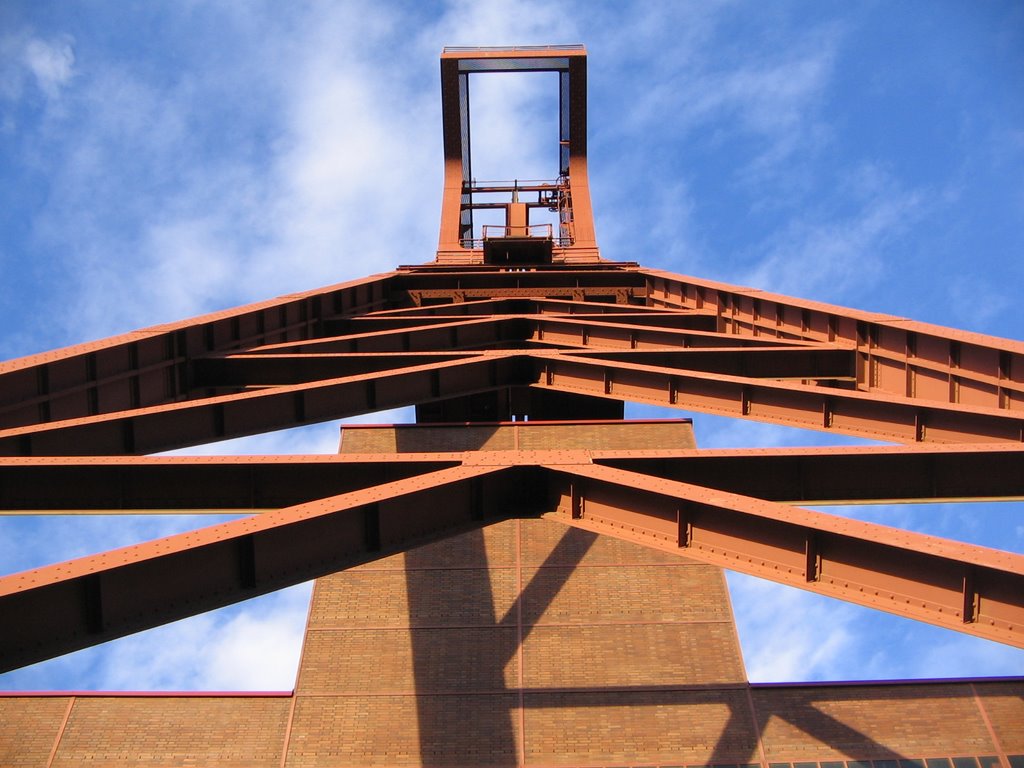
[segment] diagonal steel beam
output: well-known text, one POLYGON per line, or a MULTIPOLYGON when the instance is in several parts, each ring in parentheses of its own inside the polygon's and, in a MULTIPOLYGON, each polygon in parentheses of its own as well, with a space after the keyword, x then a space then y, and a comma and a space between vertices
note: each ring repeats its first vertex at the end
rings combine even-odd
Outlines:
MULTIPOLYGON (((479 299, 456 303, 379 310, 362 315, 354 316, 353 319, 370 321, 378 319, 409 319, 436 316, 449 316, 516 314, 596 315, 606 314, 610 315, 629 314, 633 315, 670 316, 679 314, 679 310, 653 307, 635 304, 626 305, 593 301, 578 301, 538 297, 479 299)), ((691 310, 685 314, 714 314, 706 312, 691 310)))
POLYGON ((524 501, 525 480, 499 466, 457 466, 153 541, 0 578, 0 672, 8 670, 305 581, 475 523, 487 513, 503 509, 508 500, 524 501))
MULTIPOLYGON (((718 320, 713 314, 698 312, 645 312, 637 312, 635 307, 619 307, 619 311, 594 309, 594 305, 579 304, 576 312, 538 311, 535 307, 541 303, 533 300, 506 300, 506 311, 495 311, 491 313, 473 313, 443 312, 434 307, 434 312, 428 315, 394 315, 383 313, 375 313, 347 318, 338 318, 324 323, 325 335, 342 335, 355 332, 390 331, 428 325, 462 321, 487 317, 491 319, 521 317, 547 321, 570 319, 578 323, 589 323, 609 325, 624 324, 641 327, 718 332, 718 320)), ((444 305, 445 309, 463 306, 474 306, 477 302, 464 305, 444 305)), ((612 308, 619 305, 605 305, 612 308)))
MULTIPOLYGON (((605 316, 588 318, 576 315, 569 317, 546 316, 531 319, 534 339, 545 343, 619 350, 646 348, 670 349, 703 348, 791 347, 802 345, 799 341, 768 338, 739 337, 718 333, 712 327, 707 330, 674 327, 668 322, 664 328, 657 325, 605 322, 605 316)), ((696 315, 691 324, 699 324, 706 322, 696 315)))
POLYGON ((849 344, 858 350, 861 390, 904 396, 922 397, 967 405, 1024 411, 1024 342, 913 321, 906 318, 838 306, 657 270, 643 269, 648 281, 649 304, 666 309, 695 309, 715 312, 721 319, 723 331, 731 335, 760 337, 797 338, 849 344))
POLYGON ((633 349, 628 351, 588 351, 572 352, 575 358, 591 360, 606 360, 629 365, 640 365, 757 378, 789 379, 793 380, 826 379, 854 381, 856 361, 851 349, 823 347, 817 348, 804 346, 794 347, 763 347, 759 348, 739 347, 715 349, 704 348, 680 350, 633 349))
POLYGON ((247 305, 9 361, 0 361, 0 428, 49 422, 177 401, 189 396, 186 370, 190 360, 209 353, 309 338, 318 335, 324 317, 359 314, 388 305, 393 274, 383 274, 247 305))
POLYGON ((449 350, 527 337, 530 327, 519 318, 485 316, 460 318, 416 318, 416 324, 388 330, 362 330, 347 320, 339 321, 340 327, 330 334, 318 338, 250 348, 245 351, 266 354, 320 353, 335 352, 351 353, 366 352, 401 352, 449 350))
MULTIPOLYGON (((194 361, 192 382, 194 387, 232 387, 284 385, 387 371, 472 358, 473 352, 402 352, 398 353, 323 353, 267 354, 247 353, 213 356, 194 361)), ((685 351, 633 350, 628 352, 580 351, 580 357, 590 360, 612 360, 617 362, 764 378, 853 380, 855 362, 850 349, 777 348, 689 349, 685 351)))
MULTIPOLYGON (((481 453, 327 457, 173 458, 135 459, 130 466, 117 466, 118 459, 11 459, 0 464, 4 503, 17 499, 33 484, 85 477, 78 499, 90 503, 147 501, 147 494, 163 495, 169 483, 179 489, 167 498, 182 505, 213 500, 247 507, 292 493, 297 481, 313 482, 303 493, 329 493, 340 485, 351 490, 273 512, 155 542, 0 579, 0 621, 28 617, 29 629, 17 624, 12 639, 0 639, 0 655, 13 666, 252 596, 370 557, 373 551, 406 546, 414 538, 495 515, 524 514, 551 509, 574 524, 876 608, 881 608, 1000 641, 1022 644, 1017 623, 1024 611, 1024 557, 786 507, 741 495, 609 466, 609 462, 663 461, 660 469, 700 452, 597 451, 597 464, 587 463, 588 451, 486 451, 481 453)), ((829 458, 930 456, 962 459, 971 452, 960 447, 946 450, 842 449, 823 455, 829 458)), ((777 457, 807 459, 815 454, 777 451, 777 457)), ((1021 449, 994 451, 1020 461, 1021 449)), ((718 450, 710 459, 738 458, 718 450)))
POLYGON ((749 497, 604 466, 583 464, 574 466, 554 465, 547 467, 556 474, 551 490, 559 521, 770 580, 1024 648, 1024 556, 782 505, 749 497))
POLYGON ((193 363, 193 387, 221 387, 279 386, 362 375, 371 373, 394 372, 404 369, 463 360, 472 360, 480 355, 473 352, 406 352, 390 353, 337 353, 253 354, 247 353, 205 357, 193 363))
POLYGON ((898 442, 965 442, 982 443, 1024 440, 1024 414, 1001 410, 950 404, 943 402, 788 383, 651 366, 631 365, 614 361, 592 361, 573 356, 533 351, 535 386, 745 418, 766 422, 898 442))
POLYGON ((103 455, 151 453, 189 445, 416 404, 492 390, 504 386, 526 384, 528 372, 521 354, 490 353, 472 358, 412 367, 385 373, 375 373, 257 390, 11 429, 0 430, 0 455, 103 455))

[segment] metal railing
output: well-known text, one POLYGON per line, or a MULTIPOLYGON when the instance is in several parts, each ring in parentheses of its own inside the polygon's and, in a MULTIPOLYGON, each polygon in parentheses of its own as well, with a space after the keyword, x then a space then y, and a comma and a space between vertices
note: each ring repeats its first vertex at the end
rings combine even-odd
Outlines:
POLYGON ((461 238, 460 243, 461 247, 471 249, 483 248, 485 241, 510 238, 526 238, 538 240, 548 240, 556 247, 567 247, 572 245, 572 237, 554 237, 553 225, 549 223, 541 224, 517 226, 495 225, 482 225, 481 238, 461 238))
POLYGON ((529 238, 553 240, 553 228, 551 223, 513 226, 503 225, 482 225, 482 238, 485 240, 497 238, 529 238))
POLYGON ((561 50, 584 50, 584 44, 565 44, 563 45, 508 46, 445 46, 442 53, 471 52, 536 51, 561 50))

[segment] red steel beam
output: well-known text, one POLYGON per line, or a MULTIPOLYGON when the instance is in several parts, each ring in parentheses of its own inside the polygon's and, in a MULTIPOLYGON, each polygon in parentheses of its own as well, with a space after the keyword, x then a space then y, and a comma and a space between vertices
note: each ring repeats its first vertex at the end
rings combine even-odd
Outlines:
POLYGON ((714 311, 721 319, 724 332, 737 335, 796 338, 855 345, 860 359, 860 388, 866 391, 942 400, 946 402, 1019 411, 1024 410, 1024 342, 978 334, 877 313, 868 312, 789 297, 758 290, 654 270, 645 270, 651 306, 714 311))
MULTIPOLYGON (((571 319, 577 323, 588 322, 611 324, 628 324, 637 326, 717 332, 718 320, 713 314, 702 312, 655 313, 633 311, 633 307, 620 307, 618 312, 605 311, 545 312, 530 311, 530 306, 513 306, 521 301, 526 304, 536 304, 529 300, 509 300, 504 312, 497 311, 490 313, 477 312, 462 314, 455 312, 435 312, 429 315, 397 315, 377 313, 350 318, 339 318, 324 322, 327 335, 340 335, 353 332, 390 331, 407 327, 416 327, 433 324, 457 322, 469 319, 486 317, 492 319, 519 317, 526 317, 542 322, 552 322, 562 318, 571 319)), ((461 306, 446 304, 444 308, 461 306)))
POLYGON ((277 386, 356 376, 372 373, 392 373, 402 369, 436 365, 447 362, 469 360, 479 357, 477 352, 402 352, 393 353, 257 354, 243 353, 203 358, 193 362, 193 386, 198 387, 220 387, 277 386))
POLYGON ((532 485, 502 466, 453 467, 141 544, 8 576, 0 580, 0 672, 8 670, 324 575, 478 522, 486 511, 503 510, 508 503, 531 503, 523 491, 532 485))
POLYGON ((78 513, 91 511, 106 514, 116 511, 135 512, 144 510, 205 512, 276 509, 366 488, 459 465, 462 453, 436 454, 408 454, 199 457, 195 456, 153 457, 45 457, 0 459, 0 514, 68 511, 78 513))
MULTIPOLYGON (((0 459, 0 514, 38 511, 187 510, 264 509, 288 506, 457 465, 466 458, 462 452, 286 456, 182 457, 45 457, 0 459)), ((592 461, 596 464, 778 502, 817 504, 1024 499, 1024 446, 1002 444, 981 446, 910 446, 705 450, 607 450, 574 452, 577 464, 592 461)), ((544 457, 521 451, 519 459, 539 461, 544 457)))
POLYGON ((389 285, 394 308, 416 304, 405 299, 409 293, 422 290, 453 292, 444 294, 460 301, 457 291, 468 290, 475 296, 489 289, 495 289, 494 295, 481 295, 481 298, 528 298, 581 300, 585 292, 609 298, 606 303, 622 303, 616 298, 620 295, 633 295, 639 298, 646 296, 648 278, 631 263, 607 262, 603 264, 591 264, 571 266, 551 265, 531 265, 526 269, 485 266, 465 267, 457 271, 427 264, 414 270, 399 270, 389 285), (573 288, 582 292, 577 297, 572 296, 573 288), (505 290, 515 290, 516 294, 506 294, 505 290))
POLYGON ((1011 412, 892 397, 829 388, 604 360, 590 360, 578 355, 535 351, 483 352, 477 357, 406 368, 386 373, 366 374, 284 386, 0 431, 0 455, 92 455, 153 452, 207 441, 453 397, 505 387, 526 385, 682 408, 902 442, 1020 442, 1024 436, 1024 418, 1011 412))
POLYGON ((356 323, 339 320, 339 332, 322 337, 293 342, 255 347, 247 350, 264 354, 305 352, 311 353, 324 352, 400 352, 448 350, 472 346, 485 345, 505 340, 522 338, 528 334, 528 326, 518 317, 467 317, 434 322, 433 318, 417 319, 417 324, 394 329, 362 331, 356 323), (349 327, 357 332, 349 332, 349 327))
MULTIPOLYGON (((592 301, 588 302, 538 297, 515 299, 482 299, 451 304, 379 310, 363 317, 370 318, 429 317, 435 315, 454 316, 510 314, 582 314, 586 315, 601 314, 636 314, 645 313, 670 317, 680 310, 634 305, 608 304, 592 301)), ((715 314, 711 313, 697 312, 703 314, 715 314)))
POLYGON ((556 519, 577 526, 788 585, 1024 648, 1024 556, 782 505, 754 498, 604 466, 558 464, 547 467, 557 475, 552 482, 553 502, 557 507, 556 519))
POLYGON ((634 349, 627 351, 573 351, 572 357, 590 360, 607 360, 632 366, 639 365, 756 378, 808 380, 812 379, 853 380, 855 376, 855 363, 851 350, 838 348, 812 348, 800 347, 697 349, 676 350, 634 349))
POLYGON ((643 300, 647 290, 641 287, 612 285, 604 286, 583 286, 559 285, 540 288, 527 286, 517 287, 420 288, 407 290, 408 299, 415 305, 419 306, 425 301, 445 300, 455 302, 460 302, 470 299, 501 297, 502 298, 531 298, 540 295, 556 298, 568 298, 576 300, 584 300, 590 297, 601 299, 611 296, 618 303, 623 305, 643 300))
POLYGON ((481 392, 516 383, 526 383, 522 362, 513 355, 491 353, 474 358, 412 367, 393 372, 368 374, 238 393, 0 431, 0 455, 103 455, 149 453, 205 442, 256 433, 481 392))
POLYGON ((323 319, 339 314, 356 314, 380 308, 389 301, 392 273, 294 294, 168 324, 159 325, 104 339, 0 363, 0 428, 48 422, 176 401, 188 396, 186 367, 190 359, 210 352, 303 339, 316 335, 323 319))
MULTIPOLYGON (((0 579, 0 623, 13 629, 0 637, 0 658, 7 669, 275 589, 408 545, 416 539, 492 516, 552 509, 567 522, 755 575, 1020 646, 1024 613, 1024 557, 821 514, 655 476, 581 462, 587 451, 488 451, 463 454, 463 465, 438 469, 429 462, 393 457, 401 471, 431 469, 405 478, 201 530, 0 579)), ((208 462, 158 460, 136 462, 143 470, 180 465, 193 469, 208 462)), ((65 459, 51 461, 58 469, 65 459)))
MULTIPOLYGON (((666 318, 661 326, 653 321, 636 324, 629 321, 637 316, 618 319, 611 315, 603 314, 590 317, 580 316, 518 315, 460 318, 417 318, 417 324, 410 327, 403 321, 378 320, 377 315, 338 322, 337 333, 331 337, 258 347, 248 350, 266 353, 334 351, 338 352, 431 350, 484 345, 489 343, 519 341, 543 341, 548 344, 623 349, 642 347, 660 348, 719 347, 789 347, 801 345, 800 341, 730 336, 716 332, 711 316, 692 314, 666 318)), ((809 347, 822 345, 804 344, 809 347)))
MULTIPOLYGON (((405 368, 437 364, 458 360, 472 360, 476 353, 416 352, 418 353, 234 354, 195 360, 193 384, 198 387, 229 387, 286 385, 379 372, 393 372, 405 368)), ((647 350, 580 352, 581 357, 588 360, 609 360, 630 365, 643 365, 762 378, 853 380, 854 362, 850 350, 778 347, 754 349, 690 349, 678 351, 647 350)))
POLYGON ((833 504, 1024 500, 1024 446, 1012 444, 962 445, 913 445, 899 446, 749 449, 669 451, 591 452, 595 463, 671 480, 693 484, 772 501, 806 505, 833 504))
POLYGON ((531 351, 536 369, 536 386, 738 417, 823 431, 832 431, 888 441, 909 442, 964 442, 983 443, 1024 440, 1024 414, 999 410, 868 393, 658 367, 585 360, 577 356, 531 351))

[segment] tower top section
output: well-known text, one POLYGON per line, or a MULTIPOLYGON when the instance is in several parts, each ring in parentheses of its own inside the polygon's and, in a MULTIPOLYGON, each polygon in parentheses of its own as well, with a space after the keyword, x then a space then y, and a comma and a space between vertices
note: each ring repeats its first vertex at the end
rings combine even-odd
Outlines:
POLYGON ((587 175, 586 51, 583 45, 476 47, 445 47, 440 59, 445 170, 437 264, 485 264, 518 266, 599 261, 587 175), (558 165, 547 179, 524 179, 476 180, 472 166, 470 100, 470 76, 493 73, 524 73, 553 72, 559 76, 558 165), (481 223, 483 210, 503 213, 502 224, 481 223))

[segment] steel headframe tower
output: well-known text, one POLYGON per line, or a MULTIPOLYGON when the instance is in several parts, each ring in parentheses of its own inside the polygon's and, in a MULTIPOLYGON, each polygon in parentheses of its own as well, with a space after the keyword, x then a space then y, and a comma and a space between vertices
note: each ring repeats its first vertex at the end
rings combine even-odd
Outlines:
MULTIPOLYGON (((1010 751, 1024 752, 1021 680, 810 689, 747 685, 732 634, 713 641, 705 615, 679 636, 650 620, 618 620, 585 630, 540 622, 561 591, 600 577, 601 568, 575 570, 600 535, 611 565, 690 565, 686 582, 632 576, 575 602, 616 603, 626 613, 651 600, 667 612, 708 599, 732 627, 718 566, 1024 648, 1024 556, 804 510, 808 504, 1024 498, 1024 344, 605 260, 597 251, 586 165, 586 56, 582 47, 446 49, 441 58, 445 176, 438 252, 430 263, 4 363, 0 368, 0 501, 3 512, 220 509, 261 511, 241 520, 0 578, 0 658, 4 671, 318 577, 298 691, 280 699, 176 697, 162 699, 0 698, 0 756, 38 754, 47 766, 67 755, 136 756, 124 733, 142 741, 148 757, 197 751, 208 764, 358 764, 344 748, 372 731, 385 741, 399 738, 384 704, 397 688, 347 709, 322 709, 361 694, 328 679, 355 657, 322 639, 359 623, 335 605, 345 599, 373 603, 396 552, 448 553, 405 556, 406 579, 425 578, 462 558, 520 575, 505 619, 464 626, 444 618, 446 609, 463 615, 476 587, 408 587, 404 623, 413 641, 419 742, 412 751, 362 751, 362 762, 599 764, 607 760, 738 764, 855 758, 892 768, 895 759, 928 758, 928 768, 1010 767, 1010 751), (555 71, 560 89, 560 163, 551 180, 476 182, 470 167, 469 76, 497 72, 555 71), (624 422, 626 400, 886 441, 886 447, 698 451, 685 421, 624 422), (154 452, 414 404, 417 426, 346 430, 339 456, 151 457, 154 452), (555 665, 593 665, 572 683, 535 684, 543 637, 553 638, 555 665), (480 647, 502 648, 501 664, 517 659, 518 676, 481 677, 480 647), (570 528, 529 570, 530 553, 558 522, 570 528), (166 723, 164 747, 153 746, 132 712, 166 723), (504 210, 504 225, 474 227, 473 212, 482 208, 504 210), (614 677, 633 653, 656 677, 633 687, 642 670, 614 677), (554 224, 530 224, 531 211, 556 213, 554 224), (493 542, 514 541, 505 566, 493 542), (640 597, 622 584, 656 584, 640 597), (649 655, 664 636, 669 650, 649 655), (194 747, 172 744, 184 732, 194 747)), ((368 652, 388 677, 387 643, 374 634, 368 652)), ((482 594, 497 602, 497 569, 482 594)))

